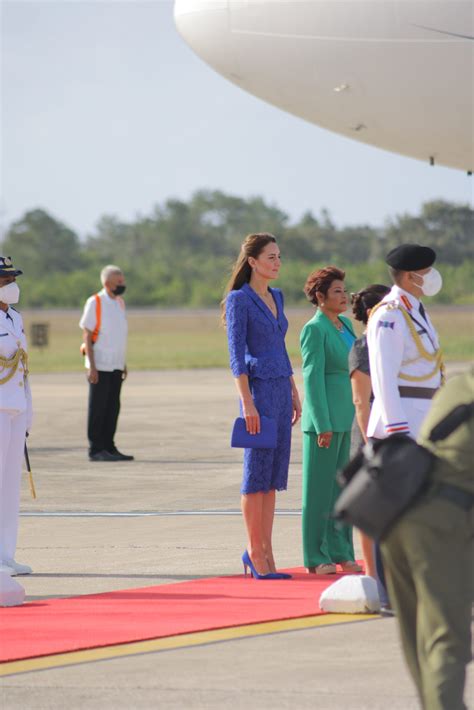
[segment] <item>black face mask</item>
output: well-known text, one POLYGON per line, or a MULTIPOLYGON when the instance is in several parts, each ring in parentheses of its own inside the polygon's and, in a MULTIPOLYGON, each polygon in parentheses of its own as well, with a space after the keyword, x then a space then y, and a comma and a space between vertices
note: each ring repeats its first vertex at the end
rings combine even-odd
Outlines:
POLYGON ((122 295, 125 291, 126 290, 126 286, 124 285, 117 285, 113 291, 112 291, 114 295, 118 296, 122 295))

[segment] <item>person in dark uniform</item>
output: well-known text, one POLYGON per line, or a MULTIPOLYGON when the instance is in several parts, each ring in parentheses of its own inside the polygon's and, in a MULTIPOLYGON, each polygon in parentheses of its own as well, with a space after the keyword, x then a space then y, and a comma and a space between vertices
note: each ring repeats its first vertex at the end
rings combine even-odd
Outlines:
POLYGON ((390 598, 397 613, 405 657, 420 697, 424 710, 466 710, 463 698, 466 667, 471 659, 471 608, 474 589, 473 570, 474 548, 474 420, 473 415, 443 440, 433 443, 428 440, 431 430, 457 406, 474 403, 474 367, 468 372, 452 379, 437 394, 419 433, 418 442, 429 449, 437 456, 430 489, 420 502, 409 510, 390 531, 381 544, 390 598))

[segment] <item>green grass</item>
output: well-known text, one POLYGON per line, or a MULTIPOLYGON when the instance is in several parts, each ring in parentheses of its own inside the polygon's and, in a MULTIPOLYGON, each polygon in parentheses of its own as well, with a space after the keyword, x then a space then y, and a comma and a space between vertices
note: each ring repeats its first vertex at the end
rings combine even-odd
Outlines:
MULTIPOLYGON (((228 367, 227 345, 225 333, 220 324, 218 311, 187 310, 132 310, 128 312, 129 330, 128 353, 128 367, 135 370, 228 367)), ((29 338, 31 323, 49 323, 50 341, 48 347, 41 350, 30 345, 30 372, 58 372, 79 371, 83 369, 83 360, 79 352, 82 334, 77 324, 81 313, 74 311, 23 311, 26 332, 29 338)), ((460 306, 437 306, 430 309, 430 314, 439 333, 446 360, 474 360, 474 312, 472 308, 460 306)), ((314 314, 310 307, 286 310, 290 323, 287 339, 288 350, 294 366, 300 366, 299 349, 299 333, 303 324, 314 314)))

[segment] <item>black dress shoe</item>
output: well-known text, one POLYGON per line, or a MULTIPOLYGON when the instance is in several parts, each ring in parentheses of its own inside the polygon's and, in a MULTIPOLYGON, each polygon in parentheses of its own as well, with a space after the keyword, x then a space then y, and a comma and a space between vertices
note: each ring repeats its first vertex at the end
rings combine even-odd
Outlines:
POLYGON ((117 461, 119 460, 116 456, 104 450, 93 454, 89 455, 89 460, 95 462, 110 462, 117 461))
POLYGON ((134 456, 130 455, 126 455, 118 451, 118 449, 115 449, 106 453, 114 457, 114 460, 119 461, 130 461, 134 460, 134 456))

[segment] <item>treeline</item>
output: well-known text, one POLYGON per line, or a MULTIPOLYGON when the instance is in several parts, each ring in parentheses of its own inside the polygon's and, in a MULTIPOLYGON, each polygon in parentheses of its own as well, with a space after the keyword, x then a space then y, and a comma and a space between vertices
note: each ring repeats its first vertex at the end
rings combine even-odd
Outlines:
POLYGON ((233 261, 246 234, 256 231, 270 231, 277 236, 282 252, 284 266, 278 285, 284 288, 287 302, 295 304, 303 302, 302 288, 309 270, 331 262, 346 269, 348 288, 355 290, 371 282, 387 282, 388 278, 383 258, 389 249, 404 242, 412 241, 432 246, 437 252, 445 286, 436 301, 450 303, 474 303, 474 211, 468 205, 437 201, 425 203, 418 215, 400 215, 388 220, 381 229, 363 225, 338 228, 324 209, 318 216, 308 211, 297 223, 291 224, 288 215, 259 197, 246 199, 228 195, 218 191, 198 191, 189 201, 169 200, 155 207, 150 215, 137 217, 134 222, 124 222, 111 215, 100 218, 94 233, 82 241, 73 230, 42 209, 31 210, 10 226, 3 243, 3 253, 11 256, 25 274, 22 278, 22 307, 76 307, 82 304, 86 296, 98 289, 98 274, 103 265, 116 262, 127 273, 127 300, 130 306, 214 306, 219 301, 233 261))

